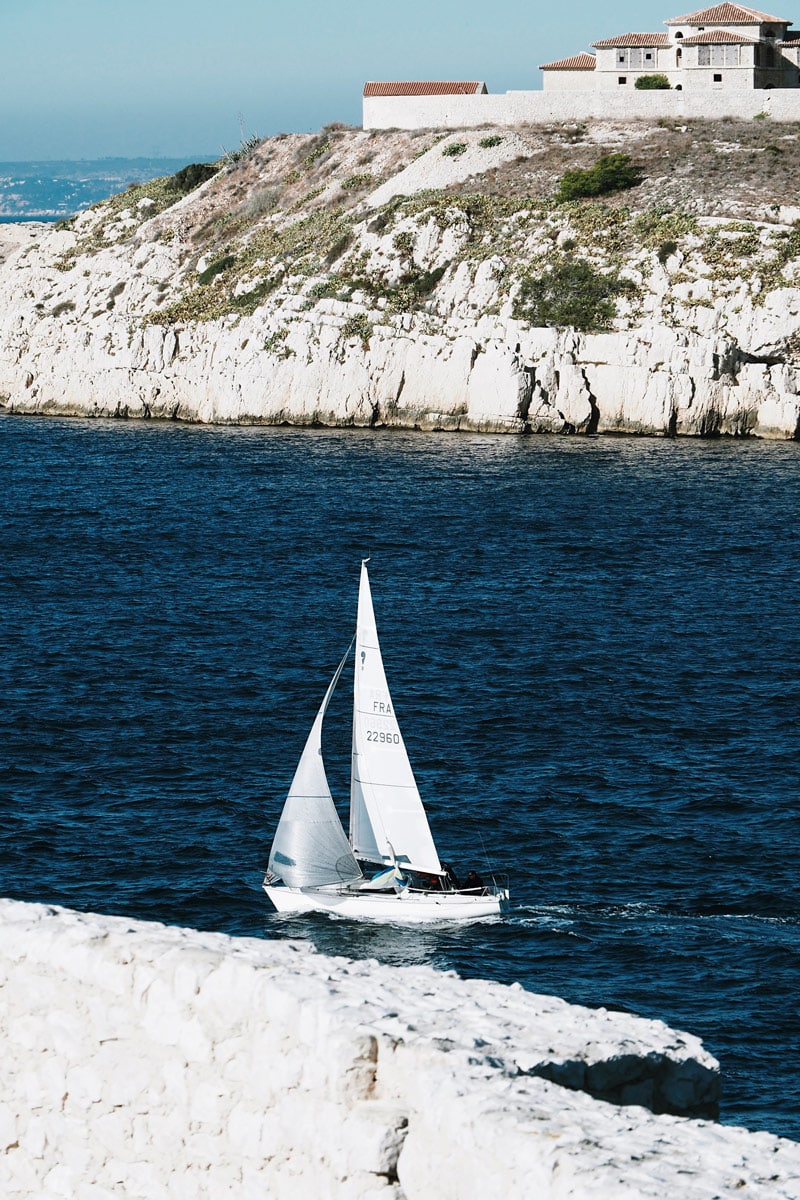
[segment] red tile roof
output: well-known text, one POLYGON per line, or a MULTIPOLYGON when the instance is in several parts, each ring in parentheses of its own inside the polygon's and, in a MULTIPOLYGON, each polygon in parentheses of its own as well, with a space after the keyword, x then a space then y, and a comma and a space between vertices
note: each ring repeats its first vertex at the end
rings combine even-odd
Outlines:
POLYGON ((595 69, 596 65, 596 60, 595 56, 587 52, 582 52, 571 57, 545 64, 540 66, 540 70, 583 70, 590 71, 595 69))
POLYGON ((758 44, 755 40, 721 29, 715 29, 702 32, 682 40, 681 45, 685 46, 719 44, 740 44, 754 45, 758 44))
POLYGON ((765 23, 784 25, 791 24, 788 20, 769 15, 754 9, 738 4, 726 2, 685 15, 667 20, 666 25, 719 23, 724 24, 742 24, 765 23))
POLYGON ((669 34, 661 32, 655 33, 628 33, 592 43, 595 48, 630 47, 665 47, 670 45, 669 34))
POLYGON ((481 81, 395 81, 391 82, 366 82, 363 92, 364 97, 424 96, 478 94, 487 92, 486 85, 481 81))

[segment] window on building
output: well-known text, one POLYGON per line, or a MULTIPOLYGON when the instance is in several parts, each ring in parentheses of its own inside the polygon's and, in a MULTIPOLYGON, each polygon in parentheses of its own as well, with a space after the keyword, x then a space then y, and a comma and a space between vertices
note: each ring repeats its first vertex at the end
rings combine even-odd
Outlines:
POLYGON ((675 35, 675 39, 678 40, 683 39, 683 35, 684 36, 682 32, 678 31, 675 35))
POLYGON ((625 85, 627 82, 627 77, 625 76, 619 76, 618 79, 618 84, 621 85, 625 85))
POLYGON ((700 45, 698 49, 698 66, 739 66, 739 46, 719 45, 700 45))
POLYGON ((628 49, 618 49, 616 62, 618 66, 629 67, 635 69, 645 67, 652 67, 655 57, 655 49, 637 48, 639 47, 628 49))
POLYGON ((722 83, 722 73, 715 73, 713 76, 713 83, 722 83))

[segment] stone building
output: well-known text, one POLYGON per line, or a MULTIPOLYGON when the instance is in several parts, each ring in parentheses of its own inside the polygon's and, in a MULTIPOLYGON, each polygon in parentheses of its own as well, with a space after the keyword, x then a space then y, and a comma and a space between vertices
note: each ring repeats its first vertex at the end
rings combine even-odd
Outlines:
POLYGON ((630 32, 596 41, 589 50, 542 66, 543 89, 488 94, 483 83, 367 83, 363 103, 364 128, 456 128, 595 119, 633 120, 771 117, 778 121, 800 121, 800 31, 792 31, 789 21, 737 3, 725 2, 664 21, 665 32, 630 32), (658 88, 651 90, 641 83, 644 76, 660 76, 658 88))
POLYGON ((631 32, 597 41, 592 47, 596 54, 585 52, 542 66, 544 92, 588 91, 603 93, 634 89, 644 76, 661 75, 672 90, 698 92, 710 90, 744 91, 800 87, 800 32, 790 31, 790 21, 738 4, 727 2, 666 20, 667 31, 648 33, 631 32))

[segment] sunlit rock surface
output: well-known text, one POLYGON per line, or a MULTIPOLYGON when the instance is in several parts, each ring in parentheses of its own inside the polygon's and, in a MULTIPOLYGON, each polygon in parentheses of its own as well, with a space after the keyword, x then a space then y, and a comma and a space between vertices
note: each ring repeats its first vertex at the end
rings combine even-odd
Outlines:
POLYGON ((703 182, 710 148, 670 144, 689 135, 640 123, 623 130, 598 123, 575 134, 530 130, 468 131, 443 141, 439 134, 342 130, 269 139, 250 157, 178 199, 163 182, 135 190, 78 216, 66 230, 42 225, 0 225, 0 403, 8 411, 224 422, 255 422, 531 432, 800 436, 800 230, 796 209, 775 199, 777 159, 747 201, 731 147, 738 135, 744 159, 775 146, 753 143, 750 127, 727 125, 716 158, 733 162, 728 191, 703 182), (540 277, 573 258, 628 284, 604 332, 536 324, 523 316, 517 302, 525 275, 540 277), (599 203, 552 204, 559 170, 582 153, 588 162, 610 144, 622 146, 645 165, 642 187, 599 203), (672 152, 682 171, 657 177, 672 152))
POLYGON ((453 1200, 603 1197, 760 1198, 800 1197, 800 1146, 775 1137, 649 1111, 643 1104, 691 1111, 714 1105, 718 1087, 717 1065, 696 1038, 633 1016, 571 1006, 560 1000, 419 967, 397 968, 318 955, 304 942, 243 939, 0 900, 0 1077, 0 1178, 3 1197, 194 1197, 293 1198, 314 1195, 370 1200, 453 1200), (596 1099, 590 1093, 616 1096, 624 1106, 596 1099))

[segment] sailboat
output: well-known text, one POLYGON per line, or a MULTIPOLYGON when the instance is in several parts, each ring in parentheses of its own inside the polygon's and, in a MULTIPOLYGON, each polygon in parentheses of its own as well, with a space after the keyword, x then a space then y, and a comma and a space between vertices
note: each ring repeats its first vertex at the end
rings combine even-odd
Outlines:
POLYGON ((496 916, 509 909, 509 892, 505 880, 492 875, 488 883, 472 871, 461 886, 450 868, 441 864, 401 734, 386 681, 374 614, 366 559, 361 566, 356 633, 329 684, 296 769, 274 837, 263 888, 279 913, 323 912, 349 918, 406 923, 466 921, 496 916), (354 645, 355 653, 349 836, 345 832, 330 792, 322 756, 322 730, 327 708, 354 645))

